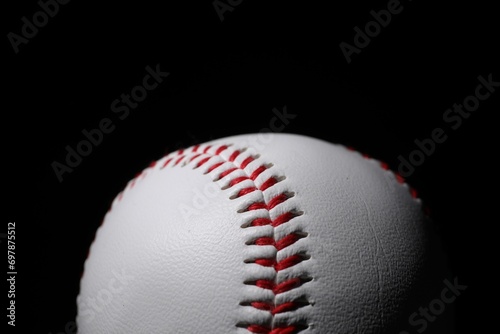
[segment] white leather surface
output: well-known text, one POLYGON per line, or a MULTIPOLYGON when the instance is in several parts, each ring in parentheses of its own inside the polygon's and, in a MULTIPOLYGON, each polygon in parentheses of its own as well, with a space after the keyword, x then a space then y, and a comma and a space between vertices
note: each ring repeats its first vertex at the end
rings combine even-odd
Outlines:
POLYGON ((398 183, 392 173, 381 168, 377 161, 363 158, 360 154, 320 140, 289 134, 238 135, 201 145, 199 153, 210 143, 209 151, 189 161, 191 149, 184 150, 186 157, 174 167, 173 162, 161 169, 167 158, 183 156, 175 152, 161 160, 130 183, 113 204, 97 234, 84 268, 78 304, 77 322, 80 334, 123 333, 248 333, 243 324, 302 323, 309 327, 299 333, 398 333, 412 311, 416 311, 431 285, 445 278, 435 269, 445 266, 441 259, 428 252, 429 235, 419 201, 410 196, 407 186, 398 183), (307 277, 311 279, 298 288, 276 295, 269 290, 245 283, 261 279, 282 281, 294 277, 307 277), (300 297, 311 304, 276 315, 248 306, 251 301, 275 299, 276 305, 300 297), (273 246, 249 245, 250 241, 263 236, 273 236, 276 240, 295 231, 306 232, 308 236, 277 252, 273 246), (299 252, 310 258, 277 273, 273 268, 251 263, 251 259, 276 256, 278 261, 299 252), (257 216, 274 218, 287 211, 299 211, 304 213, 275 228, 269 226, 241 228, 257 216), (282 192, 292 197, 269 211, 263 209, 239 213, 253 202, 268 201, 282 192), (271 175, 280 178, 280 182, 263 191, 256 191, 238 198, 233 198, 241 188, 262 185, 271 175), (247 180, 225 189, 232 178, 251 174, 261 164, 269 167, 255 181, 247 180), (219 173, 241 163, 246 157, 259 154, 258 158, 242 170, 237 170, 220 180, 212 181, 219 173), (227 162, 234 149, 247 149, 233 162, 227 162), (223 144, 232 145, 218 156, 214 156, 215 149, 223 144), (201 167, 194 168, 197 162, 208 156, 213 157, 201 167), (209 173, 204 173, 217 162, 223 163, 209 173))

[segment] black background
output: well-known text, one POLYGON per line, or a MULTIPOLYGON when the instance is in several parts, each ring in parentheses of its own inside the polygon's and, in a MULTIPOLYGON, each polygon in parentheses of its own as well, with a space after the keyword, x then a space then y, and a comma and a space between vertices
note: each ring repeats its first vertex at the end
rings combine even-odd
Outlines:
POLYGON ((75 1, 60 6, 59 11, 16 55, 6 35, 10 32, 20 34, 23 15, 30 19, 40 8, 36 1, 26 1, 4 10, 4 96, 2 100, 5 202, 1 233, 5 233, 8 221, 16 221, 17 308, 16 329, 37 333, 60 333, 75 316, 80 273, 95 232, 114 197, 137 172, 172 150, 224 136, 258 131, 269 126, 275 108, 297 115, 283 131, 309 135, 353 147, 398 168, 398 155, 408 156, 416 147, 414 140, 428 138, 435 127, 445 128, 448 137, 408 179, 432 212, 455 276, 469 288, 457 299, 457 333, 483 332, 495 323, 496 296, 495 251, 497 180, 495 136, 500 88, 454 131, 443 120, 444 111, 474 93, 480 75, 500 81, 498 41, 498 16, 489 4, 402 0, 403 10, 348 63, 338 45, 343 41, 353 45, 354 26, 362 27, 372 19, 369 11, 386 9, 388 1, 355 2, 300 2, 244 0, 221 21, 211 1, 159 3, 136 2, 113 5, 75 1), (74 148, 84 138, 81 131, 96 128, 102 118, 111 118, 117 127, 60 183, 50 165, 55 161, 64 163, 66 144, 74 148), (110 109, 111 102, 141 83, 147 66, 156 67, 171 74, 122 121, 110 109))

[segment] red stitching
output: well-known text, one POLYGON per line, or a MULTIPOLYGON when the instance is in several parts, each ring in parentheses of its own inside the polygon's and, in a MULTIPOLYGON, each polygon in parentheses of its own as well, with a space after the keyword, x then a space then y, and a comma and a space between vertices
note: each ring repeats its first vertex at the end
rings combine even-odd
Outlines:
MULTIPOLYGON (((163 169, 169 166, 184 166, 183 161, 196 163, 194 168, 198 168, 208 163, 211 165, 206 168, 206 174, 212 172, 219 167, 228 162, 234 165, 218 174, 213 180, 216 181, 226 177, 230 178, 228 188, 232 187, 246 180, 252 181, 253 185, 243 188, 237 193, 236 197, 244 196, 257 190, 264 191, 279 183, 282 179, 272 176, 261 183, 259 187, 255 184, 256 179, 270 167, 263 164, 256 167, 250 174, 245 170, 252 162, 256 161, 256 157, 249 156, 239 163, 236 161, 243 151, 235 150, 226 158, 221 154, 229 149, 229 145, 221 145, 217 147, 208 146, 201 150, 199 145, 193 147, 190 151, 180 150, 171 154, 163 163, 159 169, 163 169), (216 156, 222 157, 223 161, 218 159, 212 160, 216 156), (235 171, 243 171, 244 175, 235 171)), ((270 312, 273 318, 269 324, 248 324, 243 326, 251 333, 274 334, 295 334, 308 326, 301 324, 292 324, 286 325, 274 324, 274 314, 289 312, 310 304, 309 303, 290 301, 277 305, 273 299, 267 301, 252 301, 247 305, 260 310, 270 312)), ((267 279, 258 279, 252 283, 248 283, 264 289, 271 290, 275 296, 301 286, 305 281, 299 277, 294 277, 281 282, 267 279)), ((273 246, 278 251, 290 246, 308 234, 297 230, 277 240, 272 236, 258 238, 249 244, 260 246, 273 246)), ((265 267, 273 267, 276 273, 299 264, 307 258, 302 255, 294 254, 278 261, 277 254, 273 257, 254 259, 253 263, 265 267)), ((247 208, 239 212, 258 210, 264 210, 269 211, 293 197, 293 193, 279 193, 270 199, 249 204, 247 208)), ((256 227, 269 225, 274 228, 288 222, 302 213, 287 211, 272 220, 268 212, 266 217, 254 218, 249 225, 256 227)), ((133 187, 140 176, 145 176, 145 171, 133 179, 129 186, 133 187)), ((154 168, 158 164, 154 162, 148 168, 154 168)), ((123 191, 117 199, 121 200, 123 196, 123 191)))
POLYGON ((379 161, 380 166, 385 170, 389 171, 393 173, 398 183, 403 184, 407 184, 409 189, 410 195, 415 199, 419 199, 419 198, 417 190, 408 184, 404 177, 403 177, 398 173, 390 169, 387 163, 379 161))
POLYGON ((251 226, 262 226, 271 225, 272 223, 271 219, 267 218, 256 218, 251 222, 251 226))
POLYGON ((248 179, 248 177, 244 176, 240 177, 234 179, 230 181, 229 186, 231 187, 239 183, 248 179))
MULTIPOLYGON (((412 187, 407 183, 406 179, 397 172, 390 169, 389 165, 385 162, 377 160, 373 158, 369 155, 365 153, 360 153, 364 159, 369 160, 374 160, 378 162, 380 167, 385 170, 393 173, 398 183, 403 184, 407 184, 409 189, 410 194, 414 199, 418 199, 418 192, 412 187)), ((351 147, 347 147, 348 150, 356 152, 360 152, 351 147)))
POLYGON ((275 258, 260 258, 255 260, 254 263, 261 265, 262 266, 269 267, 273 266, 276 271, 280 271, 295 265, 299 263, 304 259, 298 255, 293 255, 287 258, 286 258, 281 261, 277 262, 275 258))
POLYGON ((161 168, 165 168, 170 162, 171 160, 172 162, 172 158, 168 158, 170 159, 167 159, 164 163, 161 168))
MULTIPOLYGON (((303 284, 301 278, 292 278, 278 283, 273 280, 259 279, 254 282, 255 286, 265 289, 272 290, 275 295, 291 290, 303 284)), ((273 267, 276 273, 296 265, 304 260, 302 256, 295 254, 279 261, 276 257, 268 258, 257 258, 252 262, 256 264, 267 267, 273 267)), ((288 312, 304 306, 292 301, 287 302, 279 305, 275 305, 274 301, 252 301, 249 306, 262 310, 269 311, 273 316, 278 313, 288 312)), ((303 237, 297 233, 291 233, 277 241, 272 237, 261 237, 254 241, 254 245, 263 246, 273 245, 277 251, 281 250, 293 244, 303 237)), ((255 227, 269 225, 276 227, 288 222, 300 214, 292 212, 284 212, 273 220, 265 217, 261 217, 253 219, 250 225, 255 227)), ((266 202, 256 202, 249 205, 244 211, 261 210, 265 210, 269 211, 288 200, 291 196, 290 194, 280 193, 266 202)), ((298 327, 291 325, 273 328, 255 324, 251 324, 246 327, 251 333, 284 334, 290 334, 297 333, 298 327)), ((228 161, 235 165, 222 172, 218 175, 217 179, 221 179, 232 174, 237 170, 243 170, 256 159, 252 157, 247 158, 239 165, 235 161, 242 151, 236 150, 229 155, 228 161)), ((246 180, 255 181, 259 175, 260 175, 269 168, 264 165, 260 165, 248 176, 237 176, 229 181, 229 188, 246 180)), ((260 185, 259 190, 263 191, 273 186, 279 182, 276 177, 270 177, 260 185)), ((254 186, 241 189, 236 196, 243 196, 258 189, 254 186)), ((229 148, 225 144, 215 150, 217 155, 229 148)), ((224 162, 217 162, 208 168, 209 172, 220 166, 224 162)))
POLYGON ((197 163, 196 167, 198 167, 196 168, 200 167, 208 161, 211 157, 206 157, 202 159, 197 163))
POLYGON ((270 311, 272 315, 274 315, 290 311, 295 310, 297 307, 296 303, 290 302, 286 302, 282 304, 275 306, 273 304, 266 302, 261 301, 251 302, 251 306, 260 310, 270 311))
MULTIPOLYGON (((152 162, 148 168, 157 168, 161 170, 169 166, 183 166, 182 161, 186 160, 190 162, 197 160, 194 168, 200 168, 217 156, 221 157, 224 161, 216 160, 206 170, 206 174, 213 171, 225 163, 230 162, 234 166, 218 174, 214 181, 230 176, 237 170, 244 171, 245 177, 240 174, 229 180, 229 188, 246 180, 252 181, 253 185, 243 188, 237 193, 236 197, 244 196, 257 190, 264 191, 272 187, 281 180, 276 177, 272 176, 261 183, 259 188, 255 183, 256 179, 270 167, 261 164, 248 175, 247 167, 258 158, 250 155, 238 164, 237 160, 243 151, 235 150, 226 159, 221 154, 229 149, 229 145, 221 145, 215 148, 209 144, 200 151, 200 145, 195 145, 190 151, 189 155, 182 149, 168 155, 162 165, 158 167, 158 162, 152 162)), ((275 296, 296 288, 307 282, 311 278, 294 277, 281 282, 268 279, 259 279, 248 283, 263 289, 271 290, 275 296)), ((298 323, 286 325, 274 324, 272 319, 270 324, 247 324, 242 326, 252 333, 265 334, 295 334, 308 327, 302 323, 298 323)), ((274 320, 274 315, 292 311, 310 304, 309 302, 289 301, 276 305, 274 300, 264 301, 255 300, 248 303, 249 306, 259 310, 270 312, 274 320)), ((277 252, 292 245, 308 235, 301 231, 295 231, 277 240, 272 236, 260 237, 248 243, 249 245, 266 246, 274 246, 277 252)), ((307 258, 299 254, 291 255, 279 261, 276 256, 269 258, 258 258, 249 262, 266 267, 273 267, 276 273, 299 264, 307 258)), ((268 217, 255 218, 247 225, 255 227, 270 225, 275 228, 288 222, 295 217, 300 216, 301 212, 286 211, 273 220, 268 217)), ((246 209, 239 212, 258 210, 269 211, 288 200, 294 194, 288 193, 280 193, 267 201, 251 203, 246 209)), ((364 159, 377 161, 382 169, 393 173, 398 183, 406 184, 405 179, 396 172, 391 171, 387 163, 375 160, 366 154, 360 154, 364 159)), ((138 180, 145 177, 147 170, 139 174, 127 186, 132 189, 138 180)), ((408 185, 410 194, 413 198, 418 199, 418 194, 416 190, 408 185)), ((123 200, 124 190, 118 194, 117 201, 123 200)), ((356 151, 352 148, 348 147, 349 150, 356 151)))
POLYGON ((262 191, 263 191, 277 183, 277 182, 276 178, 272 177, 271 177, 263 183, 259 189, 262 191))
POLYGON ((241 168, 243 169, 247 167, 247 165, 253 161, 254 161, 254 158, 253 157, 249 157, 245 159, 241 164, 241 168))
POLYGON ((231 168, 219 174, 218 178, 220 179, 228 175, 239 168, 235 167, 232 167, 234 168, 231 168))
POLYGON ((209 173, 218 167, 220 166, 225 162, 221 162, 217 163, 209 167, 209 170, 208 168, 207 173, 209 173))
POLYGON ((303 259, 301 256, 297 255, 293 255, 291 256, 286 258, 274 264, 274 267, 276 271, 280 271, 293 266, 303 261, 303 259))
POLYGON ((305 236, 300 236, 300 235, 296 233, 292 233, 275 242, 275 246, 277 250, 281 250, 289 246, 294 243, 300 239, 304 237, 305 236))
POLYGON ((237 150, 229 157, 228 161, 229 160, 230 162, 234 162, 234 161, 241 152, 237 150))
POLYGON ((266 334, 292 334, 296 333, 297 329, 294 325, 283 328, 270 329, 266 327, 258 325, 252 325, 247 328, 251 333, 266 334))
MULTIPOLYGON (((370 160, 374 160, 378 162, 380 167, 385 170, 390 172, 394 175, 396 180, 399 184, 408 186, 408 190, 412 198, 416 200, 421 200, 418 192, 415 188, 408 184, 405 178, 395 171, 390 169, 389 165, 385 162, 372 158, 366 154, 361 154, 365 159, 370 160)), ((421 204, 422 211, 427 218, 432 216, 430 208, 424 203, 421 204)), ((355 150, 355 149, 351 147, 346 148, 355 152, 360 152, 355 150)))
POLYGON ((227 145, 223 145, 221 146, 216 150, 215 155, 220 155, 223 151, 227 149, 228 147, 227 145))
POLYGON ((290 212, 285 212, 272 221, 272 226, 275 227, 279 226, 287 222, 296 216, 297 216, 297 214, 290 212))
POLYGON ((346 147, 349 151, 357 152, 360 153, 363 158, 367 160, 373 160, 377 161, 382 169, 389 171, 393 173, 398 183, 403 184, 407 184, 409 189, 410 194, 414 199, 418 199, 418 192, 412 187, 408 184, 405 178, 398 173, 390 169, 389 165, 385 162, 377 160, 373 158, 368 154, 366 153, 362 153, 354 148, 350 146, 346 147))
POLYGON ((266 166, 261 166, 259 167, 250 175, 250 179, 253 180, 255 180, 258 176, 261 173, 268 168, 264 167, 266 166))
POLYGON ((194 155, 188 160, 191 161, 192 161, 201 155, 201 153, 199 153, 194 155))
POLYGON ((274 246, 278 251, 283 249, 291 245, 303 237, 303 236, 300 235, 296 233, 292 233, 287 235, 281 239, 277 241, 275 241, 275 239, 271 237, 261 237, 255 240, 253 244, 263 246, 270 245, 274 246))
POLYGON ((248 187, 243 189, 238 192, 237 197, 240 197, 245 195, 249 193, 255 191, 253 190, 258 190, 254 187, 248 187))
POLYGON ((255 285, 264 289, 272 290, 272 291, 275 295, 283 293, 291 290, 302 285, 302 281, 301 278, 296 277, 296 278, 289 279, 277 284, 276 282, 270 280, 264 279, 257 280, 255 281, 255 285))

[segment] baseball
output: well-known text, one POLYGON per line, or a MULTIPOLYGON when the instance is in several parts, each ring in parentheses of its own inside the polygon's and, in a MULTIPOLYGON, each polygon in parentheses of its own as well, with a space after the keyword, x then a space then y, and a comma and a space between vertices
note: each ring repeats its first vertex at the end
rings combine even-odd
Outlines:
MULTIPOLYGON (((114 200, 97 232, 84 265, 77 302, 77 325, 79 334, 120 333, 258 333, 262 334, 415 333, 408 318, 438 294, 446 265, 430 222, 423 210, 421 201, 405 182, 382 163, 343 146, 303 135, 276 133, 258 133, 222 138, 171 153, 153 163, 127 184, 114 200)), ((425 333, 442 332, 429 323, 425 333)))

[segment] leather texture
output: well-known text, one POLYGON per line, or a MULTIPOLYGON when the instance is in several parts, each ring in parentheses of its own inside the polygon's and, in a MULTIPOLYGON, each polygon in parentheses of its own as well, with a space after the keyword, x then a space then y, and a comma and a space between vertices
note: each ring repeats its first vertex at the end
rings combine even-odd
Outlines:
MULTIPOLYGON (((432 229, 423 212, 420 200, 412 197, 407 185, 398 181, 392 172, 381 167, 381 163, 339 145, 302 135, 269 133, 240 135, 216 140, 167 155, 146 169, 117 196, 96 235, 85 264, 77 301, 78 309, 77 322, 79 334, 120 333, 248 333, 252 332, 317 334, 342 333, 399 333, 408 327, 408 316, 439 293, 446 266, 432 229), (272 244, 255 244, 256 240, 281 240, 290 235, 297 237, 280 249, 272 244), (258 259, 274 260, 279 266, 257 264, 258 259), (272 303, 270 311, 257 307, 260 303, 272 303), (267 282, 275 282, 271 288, 260 287, 267 282), (244 189, 256 188, 247 194, 244 189), (278 313, 279 304, 285 310, 278 313), (269 179, 276 181, 269 186, 269 179)), ((426 333, 434 332, 431 323, 426 333)))

